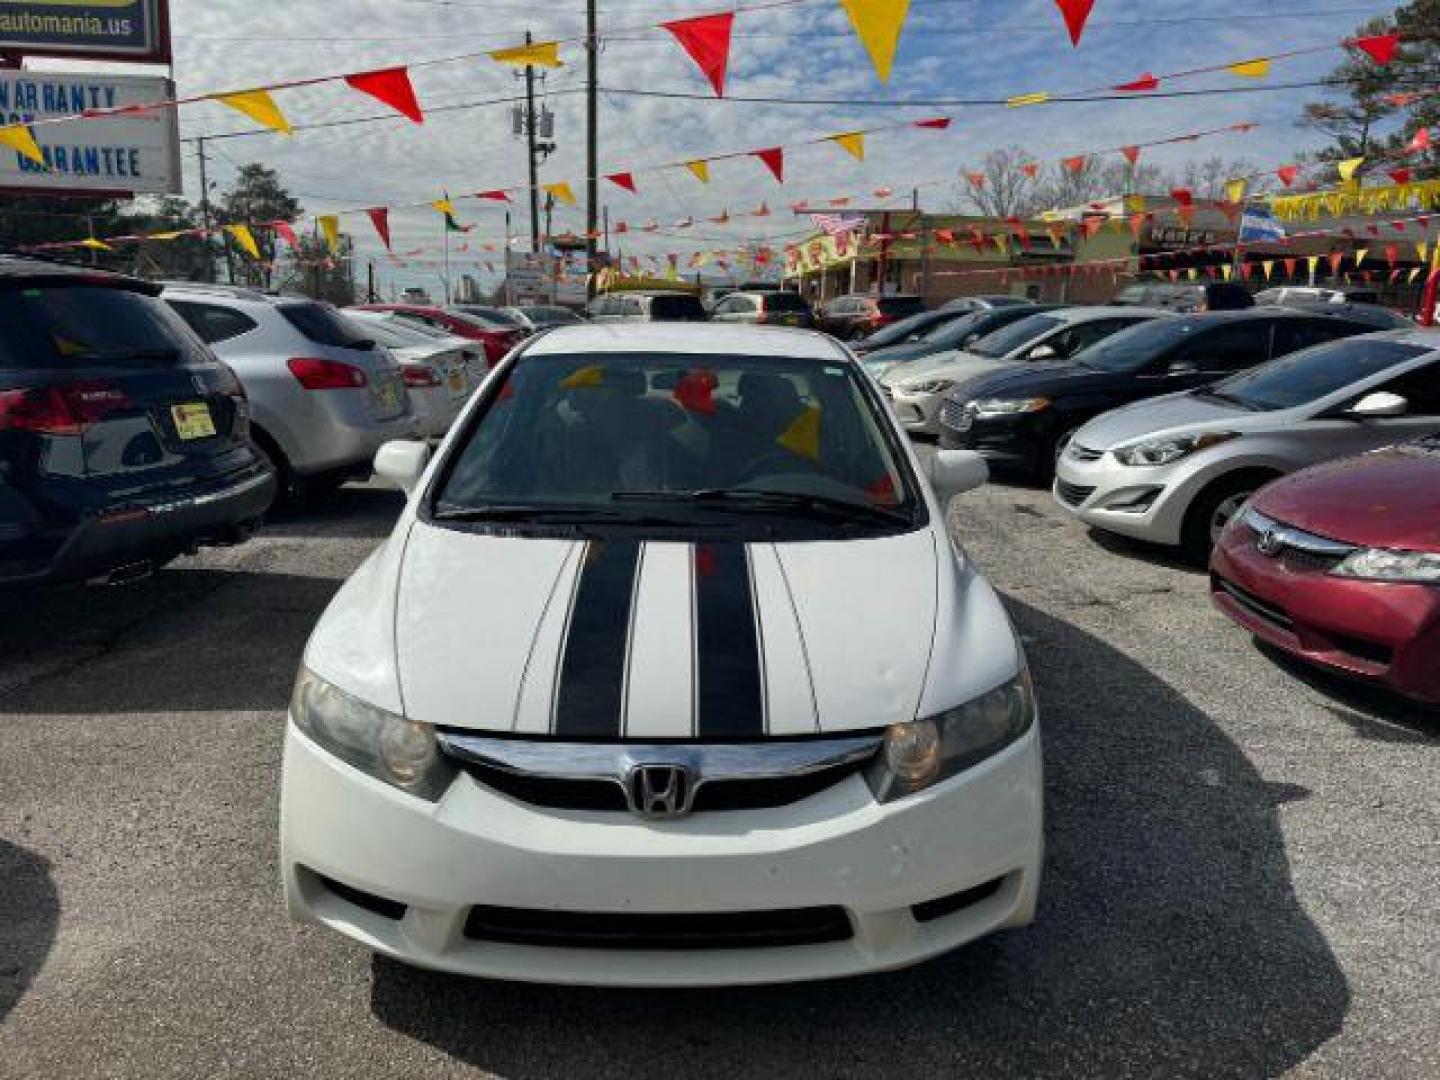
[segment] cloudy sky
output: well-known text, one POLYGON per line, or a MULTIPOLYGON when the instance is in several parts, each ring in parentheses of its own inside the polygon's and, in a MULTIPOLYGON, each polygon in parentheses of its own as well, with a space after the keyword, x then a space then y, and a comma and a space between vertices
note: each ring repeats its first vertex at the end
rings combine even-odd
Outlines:
MULTIPOLYGON (((797 148, 787 156, 787 183, 780 189, 754 159, 716 163, 709 186, 680 171, 639 175, 638 197, 601 183, 612 220, 671 222, 748 210, 767 199, 776 215, 662 236, 625 237, 627 254, 679 252, 785 238, 802 225, 783 208, 791 202, 893 187, 904 206, 918 184, 922 206, 940 211, 953 201, 955 173, 996 147, 1017 144, 1043 159, 1245 121, 1261 125, 1252 133, 1147 151, 1145 161, 1174 167, 1189 157, 1220 155, 1276 166, 1317 140, 1293 122, 1311 90, 1045 106, 1016 110, 979 106, 866 107, 641 97, 624 91, 704 93, 709 86, 668 34, 645 26, 725 8, 713 0, 601 0, 601 173, 678 159, 802 141, 826 134, 948 113, 956 118, 948 132, 900 131, 873 135, 863 166, 832 145, 797 148)), ((1080 48, 1071 49, 1053 0, 914 0, 890 84, 880 84, 836 0, 803 1, 737 15, 728 90, 731 95, 881 101, 992 98, 1043 90, 1059 93, 1309 46, 1332 44, 1393 4, 1339 0, 1208 0, 1098 0, 1080 48)), ((584 6, 576 0, 171 0, 177 78, 181 95, 449 57, 517 44, 530 29, 539 41, 583 33, 584 6)), ((212 178, 224 187, 238 165, 259 160, 277 169, 308 212, 409 203, 525 182, 524 144, 511 137, 508 103, 436 111, 422 127, 400 118, 282 136, 265 133, 213 142, 212 178)), ((569 43, 546 83, 560 148, 543 169, 542 182, 566 180, 584 197, 584 53, 569 43)), ((481 58, 427 65, 412 72, 422 105, 432 109, 507 97, 522 88, 511 70, 481 58)), ((376 115, 374 104, 341 86, 284 90, 276 99, 296 125, 376 115)), ((252 124, 221 106, 206 103, 181 110, 182 136, 247 131, 252 124)), ((410 211, 393 216, 396 250, 439 246, 443 234, 433 211, 410 211)), ((472 248, 504 237, 504 209, 499 204, 459 201, 472 248)), ((1338 50, 1276 63, 1268 83, 1302 82, 1324 75, 1341 57, 1338 50)), ((382 253, 363 217, 345 221, 366 257, 382 253)), ((435 283, 433 267, 386 271, 401 284, 435 283)), ((1222 74, 1176 82, 1175 89, 1237 85, 1237 78, 1222 74)), ((554 229, 583 228, 583 211, 561 209, 554 229)), ((198 195, 192 143, 187 143, 186 194, 198 195)))

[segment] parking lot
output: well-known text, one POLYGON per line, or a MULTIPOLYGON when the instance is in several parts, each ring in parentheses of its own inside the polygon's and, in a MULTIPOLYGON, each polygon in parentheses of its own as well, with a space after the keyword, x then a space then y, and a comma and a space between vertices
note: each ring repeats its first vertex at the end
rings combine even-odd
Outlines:
POLYGON ((309 510, 274 522, 253 543, 184 560, 142 584, 7 603, 0 628, 0 1010, 0 1076, 596 1075, 1349 1076, 1440 1076, 1440 718, 1317 679, 1269 657, 1208 605, 1204 575, 1146 550, 1094 538, 1059 512, 1046 490, 997 483, 956 503, 954 528, 1007 600, 1036 671, 1046 741, 1048 854, 1038 922, 914 970, 841 983, 719 992, 611 992, 508 985, 426 974, 379 959, 330 933, 287 922, 276 875, 277 786, 284 705, 307 632, 338 585, 387 533, 400 496, 374 486, 350 486, 309 510))

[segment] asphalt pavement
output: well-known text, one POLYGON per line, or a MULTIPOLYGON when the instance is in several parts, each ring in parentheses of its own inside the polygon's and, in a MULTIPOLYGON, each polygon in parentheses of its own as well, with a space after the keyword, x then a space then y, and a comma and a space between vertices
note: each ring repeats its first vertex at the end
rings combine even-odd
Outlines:
POLYGON ((1207 605, 1204 576, 1152 550, 1097 540, 1034 488, 995 484, 956 503, 953 523, 965 547, 1007 597, 1037 677, 1046 742, 1048 854, 1038 922, 909 971, 828 984, 722 991, 619 992, 510 985, 411 971, 317 928, 291 926, 281 906, 276 868, 277 786, 284 707, 306 634, 336 588, 387 533, 400 497, 374 486, 348 487, 310 511, 278 521, 250 545, 181 561, 145 583, 4 601, 0 629, 0 1078, 25 1077, 644 1076, 1440 1077, 1440 717, 1309 675, 1266 654, 1207 605))

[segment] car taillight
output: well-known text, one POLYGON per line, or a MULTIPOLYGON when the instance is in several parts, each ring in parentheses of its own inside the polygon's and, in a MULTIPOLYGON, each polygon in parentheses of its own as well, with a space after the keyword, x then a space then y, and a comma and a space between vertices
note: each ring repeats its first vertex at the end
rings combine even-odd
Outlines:
POLYGON ((61 385, 0 392, 0 431, 23 431, 37 434, 58 435, 79 435, 111 413, 130 406, 133 402, 120 387, 101 382, 87 381, 61 385))
POLYGON ((352 365, 333 360, 317 358, 290 358, 287 363, 288 368, 306 390, 345 389, 358 389, 368 386, 368 378, 363 370, 352 365))
POLYGON ((441 379, 435 371, 427 366, 415 364, 401 365, 401 373, 405 386, 413 388, 433 388, 441 385, 441 379))

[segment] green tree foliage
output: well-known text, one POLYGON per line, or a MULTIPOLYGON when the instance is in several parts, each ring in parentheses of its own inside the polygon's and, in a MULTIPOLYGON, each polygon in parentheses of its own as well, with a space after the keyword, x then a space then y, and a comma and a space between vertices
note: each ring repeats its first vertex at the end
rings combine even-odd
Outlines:
POLYGON ((275 221, 294 221, 302 212, 301 205, 281 183, 278 172, 258 163, 251 163, 240 167, 230 187, 222 196, 216 215, 219 225, 243 224, 250 226, 261 254, 259 263, 242 253, 230 238, 226 236, 227 257, 235 269, 235 281, 265 289, 270 289, 277 250, 276 235, 271 231, 257 227, 259 223, 275 221))

